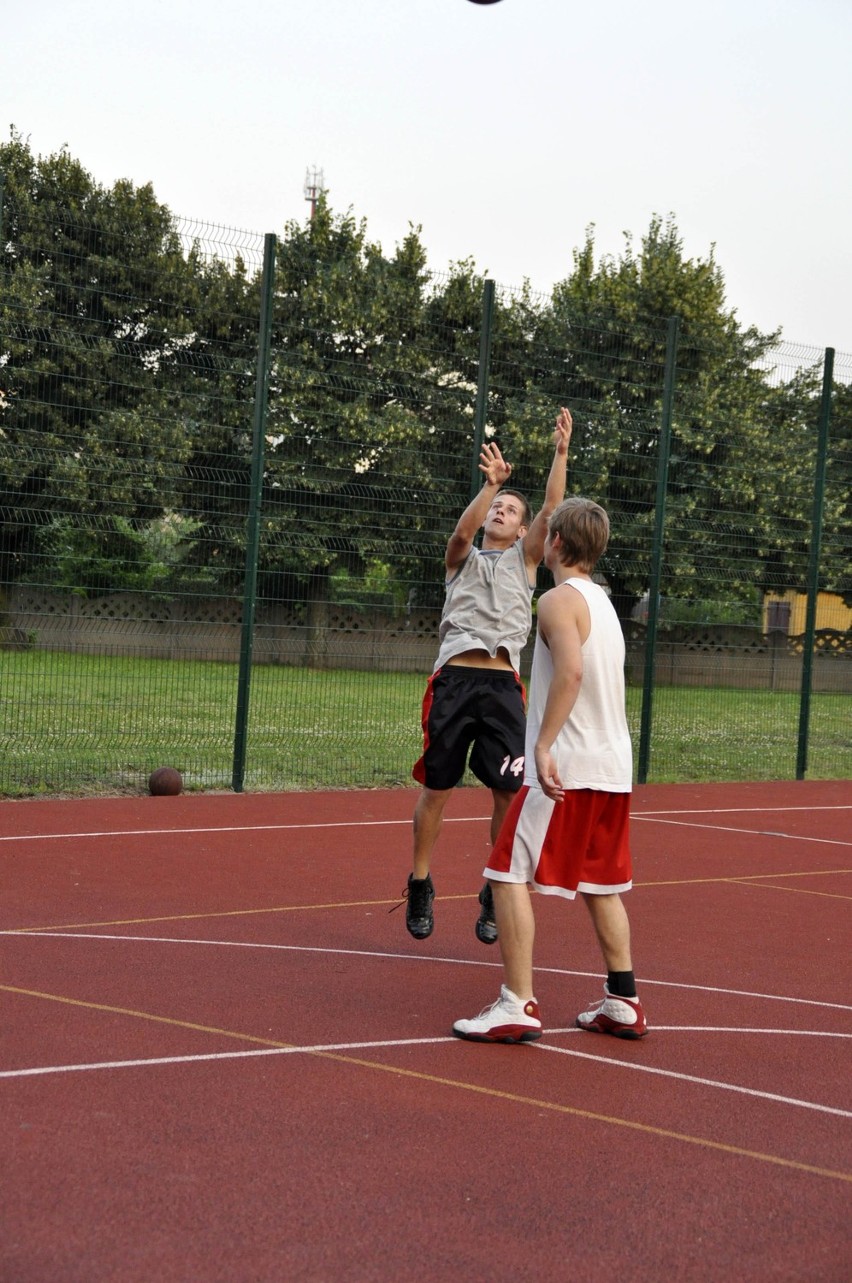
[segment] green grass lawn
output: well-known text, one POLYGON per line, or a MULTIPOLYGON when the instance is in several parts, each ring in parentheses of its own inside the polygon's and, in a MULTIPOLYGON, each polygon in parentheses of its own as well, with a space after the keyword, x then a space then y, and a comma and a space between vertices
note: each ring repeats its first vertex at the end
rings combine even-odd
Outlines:
MULTIPOLYGON (((234 664, 83 656, 36 650, 0 654, 0 796, 140 792, 154 766, 170 764, 183 771, 187 789, 231 788, 238 673, 234 664)), ((245 790, 322 789, 412 785, 410 769, 422 746, 419 720, 425 675, 311 670, 261 665, 253 671, 244 783, 245 790)), ((794 779, 799 707, 798 695, 713 688, 659 687, 655 692, 649 781, 794 779)), ((812 696, 808 778, 852 777, 852 695, 812 696)), ((628 689, 628 718, 637 744, 641 709, 641 690, 628 689)))

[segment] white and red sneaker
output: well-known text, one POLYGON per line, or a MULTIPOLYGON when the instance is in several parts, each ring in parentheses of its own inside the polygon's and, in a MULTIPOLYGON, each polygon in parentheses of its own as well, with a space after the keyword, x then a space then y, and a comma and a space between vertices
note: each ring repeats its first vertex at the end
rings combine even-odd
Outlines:
POLYGON ((456 1036, 473 1041, 514 1043, 535 1040, 541 1037, 542 1027, 538 1003, 535 999, 523 1000, 504 985, 501 989, 501 995, 492 1005, 486 1008, 476 1018, 456 1021, 453 1026, 453 1031, 456 1036))
POLYGON ((604 1001, 592 1004, 589 1010, 578 1015, 575 1022, 578 1027, 591 1032, 606 1033, 625 1039, 637 1039, 647 1035, 648 1029, 643 1008, 638 998, 627 998, 610 994, 605 983, 604 988, 604 1001))

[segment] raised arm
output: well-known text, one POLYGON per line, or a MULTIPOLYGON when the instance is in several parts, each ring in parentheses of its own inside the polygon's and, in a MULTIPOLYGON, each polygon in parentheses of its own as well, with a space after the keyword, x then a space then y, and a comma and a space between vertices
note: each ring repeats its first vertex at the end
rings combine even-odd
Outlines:
POLYGON ((465 561, 469 554, 475 538, 484 521, 498 491, 508 480, 513 467, 504 460, 498 446, 488 443, 481 448, 479 470, 485 475, 482 488, 461 515, 455 528, 447 543, 445 562, 448 571, 454 570, 465 561))
POLYGON ((543 556, 548 521, 553 512, 565 496, 568 448, 570 443, 573 423, 570 411, 562 406, 557 417, 553 438, 554 454, 546 485, 543 505, 535 517, 524 539, 524 558, 531 579, 543 556))

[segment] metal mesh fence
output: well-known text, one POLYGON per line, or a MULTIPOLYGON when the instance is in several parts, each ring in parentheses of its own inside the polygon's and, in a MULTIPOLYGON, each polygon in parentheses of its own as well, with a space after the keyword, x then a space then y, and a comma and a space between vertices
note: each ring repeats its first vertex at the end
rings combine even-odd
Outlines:
POLYGON ((805 758, 809 775, 850 775, 850 436, 852 357, 836 363, 821 473, 824 353, 765 341, 730 324, 679 323, 622 315, 558 290, 549 297, 488 288, 466 264, 445 275, 430 274, 408 241, 390 258, 361 243, 353 223, 327 216, 278 243, 274 273, 264 274, 264 237, 176 220, 155 203, 117 190, 79 210, 7 199, 3 208, 0 316, 0 720, 0 794, 135 790, 162 763, 181 768, 188 787, 319 788, 406 784, 420 748, 419 701, 435 656, 446 539, 477 484, 480 440, 496 439, 534 506, 541 501, 558 405, 575 414, 568 489, 595 497, 609 509, 614 538, 600 569, 628 639, 628 704, 640 779, 793 778, 805 758))

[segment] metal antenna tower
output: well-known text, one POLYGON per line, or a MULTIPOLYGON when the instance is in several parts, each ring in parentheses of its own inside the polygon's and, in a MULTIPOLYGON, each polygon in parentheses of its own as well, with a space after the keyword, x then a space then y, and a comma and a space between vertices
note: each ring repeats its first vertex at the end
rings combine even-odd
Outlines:
POLYGON ((304 192, 305 200, 309 202, 311 207, 311 219, 315 218, 317 203, 320 196, 325 190, 324 181, 324 173, 322 169, 309 167, 306 173, 304 192))

